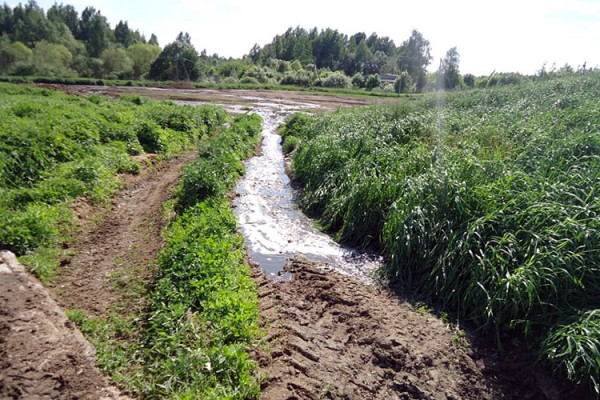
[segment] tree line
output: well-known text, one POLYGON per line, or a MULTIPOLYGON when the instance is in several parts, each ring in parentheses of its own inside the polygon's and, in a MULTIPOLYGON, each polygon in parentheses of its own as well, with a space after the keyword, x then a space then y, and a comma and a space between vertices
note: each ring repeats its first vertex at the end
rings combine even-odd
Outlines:
MULTIPOLYGON (((352 77, 355 84, 363 79, 361 86, 367 86, 368 77, 381 74, 396 75, 400 80, 397 85, 404 91, 422 91, 428 83, 427 68, 432 61, 430 42, 417 30, 413 30, 410 37, 398 46, 390 37, 381 37, 374 33, 368 36, 363 31, 349 36, 330 28, 319 31, 315 28, 308 30, 299 27, 295 28, 290 27, 284 34, 275 36, 272 42, 262 47, 257 44, 251 49, 248 56, 251 61, 260 65, 266 65, 273 59, 289 61, 297 60, 304 66, 343 72, 347 77, 352 77)), ((454 47, 443 60, 441 73, 449 77, 442 82, 445 88, 453 88, 459 85, 459 55, 454 47)), ((376 81, 372 77, 372 86, 376 81)))
POLYGON ((148 40, 137 30, 131 29, 126 21, 119 21, 113 29, 104 15, 93 7, 87 7, 80 13, 71 5, 55 4, 45 12, 34 0, 30 0, 24 5, 20 4, 12 8, 5 3, 0 10, 0 75, 59 77, 78 77, 116 79, 141 79, 178 81, 182 80, 198 82, 212 80, 228 83, 337 87, 346 89, 350 87, 401 92, 418 92, 432 88, 452 89, 473 81, 474 77, 463 79, 458 71, 460 58, 456 48, 449 49, 434 78, 426 71, 432 60, 430 43, 418 30, 413 30, 410 37, 397 46, 391 38, 360 32, 349 36, 331 28, 321 30, 292 27, 262 47, 257 44, 241 59, 223 59, 216 54, 210 55, 196 50, 188 33, 181 32, 175 40, 161 49, 154 33, 148 40))
POLYGON ((20 4, 12 8, 5 3, 0 10, 0 74, 53 76, 68 77, 75 76, 101 78, 138 79, 148 73, 151 65, 161 51, 157 38, 153 33, 148 40, 139 31, 130 28, 127 21, 121 21, 113 28, 99 10, 88 6, 80 13, 71 5, 55 4, 45 12, 34 0, 30 0, 24 5, 20 4))

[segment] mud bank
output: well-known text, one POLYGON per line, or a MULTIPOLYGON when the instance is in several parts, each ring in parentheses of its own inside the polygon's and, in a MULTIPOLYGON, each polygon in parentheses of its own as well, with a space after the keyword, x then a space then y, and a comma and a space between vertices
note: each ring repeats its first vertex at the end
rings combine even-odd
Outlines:
POLYGON ((285 269, 294 276, 290 281, 273 282, 256 272, 268 351, 257 354, 262 370, 267 377, 263 384, 262 399, 500 399, 494 380, 483 359, 476 355, 458 331, 452 329, 431 315, 415 311, 411 306, 385 291, 370 287, 333 271, 322 271, 319 264, 297 257, 285 269))

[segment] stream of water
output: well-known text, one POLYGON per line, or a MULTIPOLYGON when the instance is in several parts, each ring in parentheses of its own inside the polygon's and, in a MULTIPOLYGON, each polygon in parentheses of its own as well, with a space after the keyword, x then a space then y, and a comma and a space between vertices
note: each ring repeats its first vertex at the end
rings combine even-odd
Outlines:
POLYGON ((381 263, 380 257, 375 256, 342 247, 325 234, 314 228, 313 223, 296 206, 294 192, 285 171, 285 161, 281 149, 281 137, 276 134, 276 129, 290 113, 316 107, 310 104, 288 102, 284 104, 275 102, 268 103, 258 102, 253 111, 263 118, 263 141, 261 154, 252 158, 246 162, 246 175, 241 179, 236 188, 237 196, 235 201, 236 213, 251 259, 260 265, 265 274, 275 279, 286 277, 280 273, 287 261, 297 255, 301 255, 311 260, 329 263, 327 267, 368 282, 373 272, 381 263))

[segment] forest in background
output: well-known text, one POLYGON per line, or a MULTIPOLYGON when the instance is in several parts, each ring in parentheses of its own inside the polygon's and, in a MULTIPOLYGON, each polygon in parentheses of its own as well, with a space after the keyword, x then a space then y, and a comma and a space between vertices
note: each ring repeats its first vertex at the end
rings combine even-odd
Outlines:
MULTIPOLYGON (((156 35, 152 34, 148 39, 135 28, 130 28, 127 21, 119 21, 113 28, 101 11, 89 6, 80 13, 71 5, 55 4, 46 11, 31 0, 11 8, 7 3, 0 10, 0 75, 16 77, 41 77, 51 79, 73 79, 82 78, 111 80, 186 81, 204 85, 244 85, 313 87, 359 89, 374 92, 409 93, 443 89, 448 90, 519 83, 533 78, 515 73, 504 73, 483 77, 460 73, 460 55, 456 47, 449 49, 435 72, 427 72, 432 60, 430 43, 418 30, 413 30, 410 37, 398 45, 388 37, 360 32, 349 36, 331 28, 321 30, 290 27, 286 32, 275 36, 271 42, 262 46, 255 44, 242 59, 225 58, 195 49, 189 34, 182 32, 173 41, 160 48, 156 35)), ((573 72, 573 68, 566 64, 563 68, 547 71, 543 66, 536 77, 552 72, 573 72)))

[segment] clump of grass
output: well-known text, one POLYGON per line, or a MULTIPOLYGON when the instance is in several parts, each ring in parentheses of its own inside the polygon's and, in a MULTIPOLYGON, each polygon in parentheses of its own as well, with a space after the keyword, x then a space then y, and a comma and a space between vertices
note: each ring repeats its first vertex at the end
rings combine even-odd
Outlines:
MULTIPOLYGON (((575 338, 575 328, 560 328, 574 313, 597 308, 600 295, 600 202, 597 195, 600 182, 600 108, 594 94, 600 89, 600 74, 594 73, 517 86, 447 94, 442 109, 436 96, 424 96, 396 107, 376 107, 342 112, 314 118, 303 125, 309 130, 295 152, 292 163, 292 175, 303 187, 299 202, 304 210, 319 217, 321 225, 345 243, 381 249, 387 260, 383 273, 394 283, 402 286, 496 337, 500 349, 505 338, 518 334, 528 339, 532 353, 538 354, 576 382, 584 382, 597 389, 599 357, 591 345, 577 348, 587 356, 567 361, 576 352, 559 349, 566 337, 575 338)), ((600 331, 589 322, 589 344, 598 342, 600 331)))

